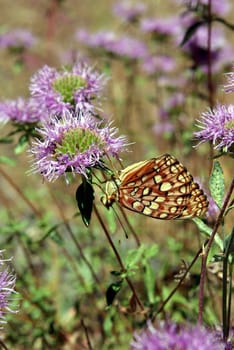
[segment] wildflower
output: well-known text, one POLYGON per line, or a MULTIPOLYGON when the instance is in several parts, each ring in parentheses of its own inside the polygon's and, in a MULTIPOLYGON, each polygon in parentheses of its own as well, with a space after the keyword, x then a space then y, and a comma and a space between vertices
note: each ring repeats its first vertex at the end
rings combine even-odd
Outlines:
POLYGON ((11 297, 10 299, 11 294, 16 293, 14 289, 15 286, 16 278, 14 274, 9 272, 9 270, 5 269, 5 265, 8 260, 3 259, 2 254, 3 251, 0 251, 0 267, 1 265, 0 272, 0 324, 2 324, 6 323, 5 318, 6 312, 10 312, 14 313, 15 311, 11 308, 10 303, 11 297))
POLYGON ((131 343, 131 350, 159 350, 172 349, 195 350, 205 350, 209 349, 216 350, 223 350, 223 344, 216 334, 216 333, 198 325, 194 326, 188 325, 181 326, 171 323, 163 323, 163 322, 159 324, 158 328, 154 328, 152 324, 149 323, 146 330, 140 333, 134 335, 134 339, 131 343))
POLYGON ((76 32, 76 38, 83 43, 91 48, 96 49, 103 50, 107 54, 109 54, 113 56, 126 58, 133 59, 140 59, 144 57, 148 54, 148 50, 143 42, 134 38, 130 36, 125 35, 124 37, 119 37, 116 33, 108 31, 100 31, 93 34, 90 34, 83 29, 76 32))
POLYGON ((206 112, 202 113, 202 116, 200 120, 198 120, 199 124, 197 126, 202 130, 195 132, 195 137, 200 140, 200 143, 211 141, 216 149, 223 149, 226 151, 231 147, 234 142, 234 105, 231 104, 227 105, 217 105, 214 109, 210 109, 206 112))
POLYGON ((35 157, 35 161, 33 167, 33 172, 40 172, 47 180, 52 181, 69 171, 75 174, 80 174, 87 176, 88 169, 101 164, 102 160, 105 155, 116 157, 122 151, 126 145, 124 136, 115 137, 117 130, 109 125, 104 125, 100 122, 97 122, 88 112, 77 114, 66 112, 60 118, 54 117, 49 120, 43 127, 37 130, 41 138, 34 141, 31 151, 35 157))
POLYGON ((10 31, 0 35, 0 48, 8 49, 13 50, 22 50, 28 48, 32 46, 36 43, 36 39, 30 31, 23 29, 14 29, 10 31))
POLYGON ((164 55, 159 56, 151 55, 146 57, 145 57, 143 62, 142 64, 142 68, 146 73, 151 75, 154 74, 158 74, 167 73, 173 71, 176 65, 175 62, 175 60, 171 57, 164 55))
POLYGON ((26 99, 19 97, 21 98, 19 98, 15 100, 9 100, 2 102, 0 102, 0 122, 6 123, 5 122, 11 121, 18 124, 31 123, 36 123, 41 121, 45 119, 48 113, 44 112, 43 111, 42 106, 40 109, 38 105, 34 104, 36 103, 31 99, 26 99))
POLYGON ((96 71, 84 64, 80 63, 76 63, 71 70, 65 69, 61 72, 48 66, 45 66, 34 75, 31 80, 30 89, 32 96, 37 103, 39 107, 41 106, 46 109, 47 109, 48 113, 53 113, 59 115, 67 111, 93 111, 95 107, 92 100, 100 100, 100 94, 105 84, 106 80, 103 75, 99 75, 96 71))
MULTIPOLYGON (((226 74, 227 78, 227 85, 224 86, 224 88, 225 92, 229 93, 230 92, 234 92, 234 72, 233 71, 226 74)), ((234 67, 233 68, 234 70, 234 67)))
MULTIPOLYGON (((227 14, 230 9, 230 4, 228 0, 222 0, 224 1, 216 0, 212 0, 211 7, 212 13, 216 13, 219 15, 223 15, 227 14)), ((204 7, 208 7, 209 0, 184 0, 185 5, 189 6, 188 7, 193 9, 193 10, 202 6, 204 7)), ((181 0, 179 0, 177 1, 181 3, 181 0)))
POLYGON ((154 18, 146 18, 141 21, 141 30, 144 32, 151 33, 160 37, 158 38, 173 36, 178 33, 177 32, 178 24, 178 18, 176 17, 160 18, 156 18, 152 17, 154 18))
POLYGON ((133 22, 137 20, 141 14, 145 11, 146 7, 142 2, 125 1, 122 1, 114 3, 113 8, 113 13, 121 18, 121 19, 126 21, 127 22, 133 22))

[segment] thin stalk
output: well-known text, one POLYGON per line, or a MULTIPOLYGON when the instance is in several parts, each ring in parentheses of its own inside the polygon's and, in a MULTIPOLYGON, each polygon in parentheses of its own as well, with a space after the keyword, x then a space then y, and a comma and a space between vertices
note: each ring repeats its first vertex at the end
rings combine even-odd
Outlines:
MULTIPOLYGON (((202 252, 203 248, 200 248, 198 252, 196 254, 192 261, 186 270, 184 274, 181 278, 177 285, 176 286, 170 293, 168 296, 163 302, 158 309, 156 313, 156 315, 162 312, 165 306, 172 297, 176 292, 179 288, 185 279, 187 275, 199 257, 202 252)), ((209 240, 205 240, 207 241, 204 244, 204 246, 206 246, 209 240)))
MULTIPOLYGON (((208 95, 209 105, 211 109, 213 108, 214 104, 214 89, 212 73, 212 0, 208 0, 208 22, 207 43, 208 59, 207 64, 208 72, 207 81, 208 95)), ((210 162, 210 173, 212 169, 212 160, 214 155, 214 151, 212 143, 210 143, 210 149, 209 147, 210 152, 209 156, 210 162)))
MULTIPOLYGON (((96 205, 94 205, 93 208, 97 218, 100 224, 113 251, 115 255, 122 270, 122 271, 126 271, 125 267, 119 254, 113 242, 105 225, 104 222, 101 217, 98 210, 97 209, 96 205)), ((144 311, 144 306, 141 302, 129 277, 126 277, 126 280, 135 298, 135 299, 142 311, 144 311)))
POLYGON ((88 331, 87 326, 86 326, 84 321, 85 320, 81 319, 81 325, 84 330, 88 346, 88 348, 89 350, 93 350, 93 347, 92 347, 88 331))
POLYGON ((198 323, 202 323, 203 316, 204 302, 204 289, 205 283, 206 269, 206 265, 209 252, 212 245, 219 226, 222 222, 223 218, 223 216, 227 207, 234 188, 234 179, 233 179, 225 199, 214 227, 208 242, 207 247, 204 251, 203 260, 202 258, 201 276, 200 280, 199 299, 199 310, 198 323))
POLYGON ((100 283, 99 279, 94 270, 91 264, 86 257, 83 252, 82 247, 79 243, 72 230, 64 214, 64 212, 58 203, 55 197, 50 189, 49 188, 49 192, 54 201, 56 205, 63 222, 70 236, 78 250, 81 257, 89 269, 94 279, 98 284, 100 283))
POLYGON ((0 168, 0 172, 4 178, 14 189, 25 203, 31 208, 32 212, 34 212, 35 216, 39 217, 40 219, 42 216, 41 212, 34 206, 34 205, 24 194, 21 189, 12 179, 2 168, 0 168))

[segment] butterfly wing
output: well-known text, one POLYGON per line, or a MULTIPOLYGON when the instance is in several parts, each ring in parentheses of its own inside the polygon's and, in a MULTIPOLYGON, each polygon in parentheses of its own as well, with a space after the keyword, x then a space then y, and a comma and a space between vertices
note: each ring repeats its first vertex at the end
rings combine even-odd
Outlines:
POLYGON ((122 171, 120 175, 120 183, 118 195, 118 200, 121 205, 129 209, 143 214, 149 216, 160 219, 168 219, 187 218, 201 215, 206 211, 208 204, 206 197, 198 185, 194 183, 193 178, 184 166, 174 157, 168 154, 162 155, 164 156, 133 164, 122 171))

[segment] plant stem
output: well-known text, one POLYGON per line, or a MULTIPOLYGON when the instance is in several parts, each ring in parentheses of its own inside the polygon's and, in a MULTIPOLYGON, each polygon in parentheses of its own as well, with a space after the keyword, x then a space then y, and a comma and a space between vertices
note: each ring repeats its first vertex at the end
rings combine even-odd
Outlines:
MULTIPOLYGON (((168 296, 163 302, 158 309, 156 313, 156 315, 163 311, 163 310, 165 306, 172 297, 176 292, 179 288, 185 279, 188 273, 191 269, 197 260, 200 255, 202 251, 202 248, 200 248, 198 252, 196 254, 192 261, 186 270, 184 274, 181 278, 177 285, 176 286, 170 293, 168 296)), ((205 241, 204 246, 208 243, 208 240, 205 241)))
POLYGON ((234 188, 234 178, 231 183, 230 187, 225 199, 222 207, 219 214, 208 242, 207 247, 204 251, 203 258, 202 257, 201 276, 200 280, 199 301, 199 308, 198 323, 202 323, 203 316, 204 302, 204 288, 205 284, 206 268, 206 264, 209 252, 215 237, 217 230, 223 219, 223 216, 227 207, 234 188))
POLYGON ((24 194, 21 189, 12 179, 2 168, 0 168, 0 172, 4 178, 14 189, 19 195, 21 198, 31 209, 37 217, 41 218, 42 216, 41 212, 37 209, 34 205, 24 194))
MULTIPOLYGON (((94 205, 93 208, 98 220, 100 223, 102 227, 108 241, 115 255, 122 270, 122 271, 126 271, 125 267, 119 254, 113 242, 105 225, 104 222, 101 217, 98 210, 97 209, 96 205, 94 205)), ((144 306, 141 302, 129 277, 126 277, 126 280, 138 304, 142 311, 144 310, 144 306)))

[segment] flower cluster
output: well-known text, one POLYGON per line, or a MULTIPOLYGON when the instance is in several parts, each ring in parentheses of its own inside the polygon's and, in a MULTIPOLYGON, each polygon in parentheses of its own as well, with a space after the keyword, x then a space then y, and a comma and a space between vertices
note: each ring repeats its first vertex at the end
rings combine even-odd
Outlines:
POLYGON ((231 148, 231 147, 234 142, 234 105, 230 104, 231 105, 218 105, 214 108, 202 113, 202 117, 199 121, 198 128, 203 129, 195 133, 195 137, 200 140, 200 143, 204 142, 211 141, 215 147, 215 148, 219 149, 223 149, 227 150, 231 148))
POLYGON ((82 29, 77 32, 76 35, 77 40, 78 40, 91 48, 105 51, 106 53, 114 56, 118 56, 131 59, 141 59, 148 55, 148 50, 145 44, 141 41, 130 36, 126 35, 122 37, 113 32, 107 31, 99 31, 93 34, 88 33, 86 30, 82 29))
POLYGON ((9 261, 10 260, 5 260, 2 255, 2 251, 0 251, 0 267, 1 265, 0 274, 0 324, 2 324, 6 323, 5 318, 6 312, 10 312, 14 313, 15 312, 11 307, 10 303, 11 299, 11 294, 16 293, 14 289, 15 288, 16 276, 8 270, 5 266, 7 261, 9 261))
POLYGON ((132 22, 136 21, 139 17, 139 16, 143 14, 146 9, 146 5, 141 2, 137 2, 129 1, 124 0, 126 1, 122 1, 114 3, 113 8, 113 13, 121 18, 121 19, 126 21, 127 22, 132 22))
POLYGON ((224 345, 221 341, 216 333, 205 328, 199 325, 195 326, 188 325, 182 326, 172 323, 160 323, 159 328, 154 328, 152 324, 148 324, 147 329, 141 333, 135 333, 134 339, 131 343, 131 350, 163 350, 168 349, 199 350, 205 350, 209 349, 216 350, 224 350, 224 345))
POLYGON ((37 40, 36 39, 32 33, 24 29, 15 29, 8 32, 4 33, 0 35, 0 48, 8 49, 13 50, 20 50, 24 49, 29 48, 35 44, 37 40))
POLYGON ((102 125, 102 122, 97 122, 88 112, 77 115, 77 113, 66 112, 59 118, 53 117, 41 128, 37 130, 40 137, 34 142, 31 150, 35 157, 35 160, 32 171, 41 173, 47 180, 52 181, 56 180, 60 175, 66 175, 66 172, 71 172, 74 174, 81 174, 87 177, 87 169, 93 167, 97 166, 102 164, 102 160, 105 155, 116 156, 123 150, 126 145, 126 141, 124 137, 115 137, 117 130, 109 125, 102 125))
POLYGON ((20 97, 15 100, 7 100, 0 103, 0 122, 4 123, 10 121, 17 124, 32 123, 37 123, 41 121, 46 118, 47 113, 43 110, 42 106, 39 108, 33 99, 25 99, 20 97))
POLYGON ((42 106, 47 110, 49 114, 53 113, 57 115, 71 110, 82 111, 87 110, 92 111, 95 109, 93 100, 99 101, 100 95, 106 83, 106 79, 84 63, 76 63, 71 70, 65 68, 63 71, 59 71, 54 68, 45 66, 36 73, 31 79, 30 89, 31 95, 35 102, 39 107, 42 106))

